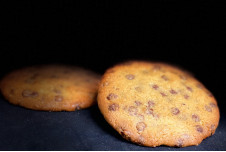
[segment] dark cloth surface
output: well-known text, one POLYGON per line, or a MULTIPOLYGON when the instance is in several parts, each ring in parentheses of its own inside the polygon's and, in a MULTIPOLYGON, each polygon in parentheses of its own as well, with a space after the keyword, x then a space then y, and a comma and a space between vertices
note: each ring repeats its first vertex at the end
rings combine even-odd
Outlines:
POLYGON ((174 150, 211 150, 215 151, 218 150, 226 150, 226 123, 225 114, 221 112, 221 118, 219 127, 214 135, 206 139, 198 146, 194 146, 183 148, 173 148, 165 146, 162 146, 154 148, 140 146, 126 141, 105 121, 99 110, 97 105, 88 109, 72 112, 53 112, 35 111, 12 105, 1 97, 0 102, 0 108, 1 106, 0 115, 0 150, 86 150, 112 150, 110 151, 119 150, 123 151, 126 150, 132 151, 136 150, 153 151, 164 150, 169 151, 174 150))

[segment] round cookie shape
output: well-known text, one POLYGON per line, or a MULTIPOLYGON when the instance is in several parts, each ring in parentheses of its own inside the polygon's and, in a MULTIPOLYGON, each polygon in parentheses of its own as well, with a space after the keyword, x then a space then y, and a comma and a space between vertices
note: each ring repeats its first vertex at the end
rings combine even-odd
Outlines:
POLYGON ((96 103, 96 99, 98 84, 100 80, 100 76, 93 72, 78 67, 62 65, 42 65, 38 66, 29 67, 17 70, 10 73, 3 78, 0 83, 0 88, 3 95, 10 103, 34 110, 55 111, 73 111, 89 107, 96 103))
POLYGON ((200 144, 202 140, 214 134, 219 122, 220 115, 216 100, 210 92, 197 80, 189 73, 184 71, 177 67, 165 63, 142 61, 129 61, 115 66, 107 70, 103 76, 100 82, 97 99, 99 108, 107 122, 125 139, 140 145, 154 147, 162 145, 179 147, 183 147, 200 144))

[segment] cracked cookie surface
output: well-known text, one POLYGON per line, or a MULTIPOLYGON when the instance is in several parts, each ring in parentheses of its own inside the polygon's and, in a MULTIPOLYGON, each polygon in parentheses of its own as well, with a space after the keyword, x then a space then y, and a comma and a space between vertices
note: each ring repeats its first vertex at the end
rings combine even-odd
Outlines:
POLYGON ((197 80, 189 73, 177 67, 164 63, 141 61, 129 61, 115 66, 107 70, 103 76, 99 86, 98 97, 98 105, 101 112, 109 124, 124 138, 135 143, 146 146, 154 147, 162 145, 182 147, 200 144, 202 140, 214 134, 219 122, 219 111, 216 100, 210 92, 197 80))

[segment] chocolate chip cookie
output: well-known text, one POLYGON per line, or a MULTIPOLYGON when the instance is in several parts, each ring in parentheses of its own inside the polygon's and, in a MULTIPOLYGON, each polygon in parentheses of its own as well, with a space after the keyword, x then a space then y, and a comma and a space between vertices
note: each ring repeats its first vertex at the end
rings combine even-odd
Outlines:
POLYGON ((164 63, 141 61, 129 61, 115 66, 107 70, 103 76, 99 86, 98 95, 98 105, 101 112, 108 123, 124 138, 135 143, 146 146, 154 147, 162 145, 181 147, 201 144, 202 140, 214 134, 219 122, 220 115, 216 100, 209 90, 208 90, 191 74, 175 66, 164 63))
POLYGON ((40 66, 35 66, 17 70, 10 73, 3 78, 0 83, 0 88, 3 95, 9 102, 13 104, 22 106, 31 109, 35 110, 56 111, 73 111, 89 107, 96 103, 96 98, 99 80, 100 80, 100 76, 93 72, 77 67, 62 65, 44 65, 40 66))

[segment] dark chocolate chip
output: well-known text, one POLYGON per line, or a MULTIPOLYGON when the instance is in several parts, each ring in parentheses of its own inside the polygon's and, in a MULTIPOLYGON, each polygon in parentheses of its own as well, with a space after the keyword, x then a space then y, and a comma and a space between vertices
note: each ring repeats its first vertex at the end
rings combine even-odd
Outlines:
POLYGON ((110 105, 109 104, 108 110, 111 111, 115 111, 119 109, 119 105, 115 103, 114 103, 110 105))
POLYGON ((113 100, 117 98, 118 96, 116 94, 110 93, 107 97, 108 100, 113 100))
POLYGON ((180 111, 179 109, 174 107, 175 108, 171 108, 171 112, 173 115, 177 115, 181 112, 180 111))
POLYGON ((209 104, 212 108, 216 108, 217 107, 215 103, 211 103, 209 104))
POLYGON ((194 115, 193 113, 192 118, 195 122, 199 122, 200 120, 199 116, 195 114, 194 115))
POLYGON ((160 93, 163 97, 167 96, 165 93, 161 92, 160 93))
POLYGON ((177 94, 177 92, 175 90, 171 89, 170 92, 172 94, 177 94))
POLYGON ((148 106, 149 108, 154 107, 155 103, 155 102, 151 100, 149 101, 148 102, 148 106))
POLYGON ((143 136, 139 136, 138 139, 139 140, 134 142, 137 143, 139 145, 144 145, 145 141, 145 140, 143 136))
POLYGON ((210 106, 206 105, 205 106, 205 110, 209 112, 212 112, 212 108, 210 106))
POLYGON ((184 98, 187 99, 190 97, 188 95, 184 95, 184 98))
POLYGON ((196 125, 196 130, 201 133, 203 132, 203 128, 199 125, 196 125))
POLYGON ((153 115, 153 109, 152 108, 148 108, 147 110, 147 114, 153 115))
POLYGON ((156 85, 154 85, 151 87, 156 90, 160 87, 159 86, 155 84, 156 85))
POLYGON ((129 141, 131 141, 131 137, 129 136, 131 136, 131 132, 126 130, 122 129, 120 133, 123 138, 129 141))
POLYGON ((138 123, 137 123, 136 127, 138 131, 139 132, 145 131, 143 130, 146 128, 146 124, 144 122, 140 122, 138 123))
POLYGON ((193 91, 192 88, 187 86, 188 87, 186 87, 188 91, 192 92, 193 91))
POLYGON ((137 109, 135 106, 130 106, 128 109, 130 115, 132 116, 137 115, 138 110, 137 109))

